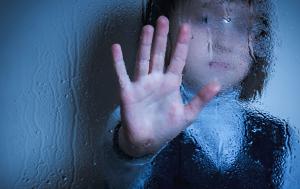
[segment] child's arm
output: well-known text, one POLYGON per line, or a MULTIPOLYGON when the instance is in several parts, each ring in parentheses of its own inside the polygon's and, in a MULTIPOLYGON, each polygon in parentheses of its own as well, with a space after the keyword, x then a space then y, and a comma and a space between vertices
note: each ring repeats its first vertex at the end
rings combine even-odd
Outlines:
POLYGON ((154 156, 154 155, 147 156, 142 158, 134 158, 130 159, 122 154, 120 155, 121 149, 116 149, 118 146, 118 141, 115 140, 118 133, 117 127, 121 120, 120 115, 120 107, 118 106, 113 112, 110 116, 107 122, 106 126, 102 132, 100 148, 101 148, 101 168, 103 175, 104 179, 110 188, 118 189, 129 188, 143 188, 144 181, 147 179, 150 174, 151 165, 150 163, 154 156))

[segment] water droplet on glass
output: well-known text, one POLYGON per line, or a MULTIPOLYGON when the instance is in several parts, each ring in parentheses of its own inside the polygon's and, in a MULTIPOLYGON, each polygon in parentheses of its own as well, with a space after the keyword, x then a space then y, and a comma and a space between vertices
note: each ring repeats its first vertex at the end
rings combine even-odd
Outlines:
POLYGON ((231 18, 229 17, 223 17, 223 22, 226 23, 230 23, 231 22, 231 18))
POLYGON ((252 131, 254 133, 262 131, 262 129, 260 128, 253 128, 252 131))
POLYGON ((62 177, 63 181, 67 181, 67 177, 65 175, 63 176, 62 177))

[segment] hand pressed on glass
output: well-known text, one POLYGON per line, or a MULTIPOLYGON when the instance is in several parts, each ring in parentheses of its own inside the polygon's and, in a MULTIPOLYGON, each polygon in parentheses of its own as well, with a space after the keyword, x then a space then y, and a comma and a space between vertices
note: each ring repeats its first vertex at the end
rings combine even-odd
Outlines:
POLYGON ((154 39, 152 45, 152 40, 154 33, 153 27, 149 25, 143 27, 137 58, 134 81, 130 81, 124 62, 121 48, 119 44, 112 45, 112 52, 114 61, 114 65, 119 81, 120 87, 122 128, 120 128, 119 139, 119 146, 123 151, 132 156, 137 157, 156 152, 167 142, 177 136, 180 132, 191 124, 205 104, 217 94, 220 89, 219 83, 214 82, 209 84, 202 88, 194 98, 187 104, 183 104, 181 97, 179 88, 182 80, 182 72, 186 62, 191 35, 190 26, 187 24, 183 24, 180 29, 174 51, 170 60, 170 64, 164 73, 165 56, 169 29, 169 20, 162 16, 158 18, 154 39))

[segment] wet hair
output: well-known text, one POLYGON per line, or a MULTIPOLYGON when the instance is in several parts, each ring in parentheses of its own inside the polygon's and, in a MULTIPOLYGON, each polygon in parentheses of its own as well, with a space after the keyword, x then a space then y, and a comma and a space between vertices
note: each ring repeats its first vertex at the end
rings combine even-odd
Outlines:
MULTIPOLYGON (((274 6, 271 0, 238 0, 244 3, 247 3, 252 10, 251 18, 252 22, 252 26, 250 26, 250 32, 253 37, 252 42, 253 49, 251 50, 249 49, 250 56, 252 57, 252 63, 249 72, 246 76, 241 82, 240 87, 240 94, 239 98, 244 101, 257 99, 257 97, 261 97, 264 88, 269 78, 269 75, 271 71, 273 58, 274 34, 272 26, 273 26, 274 10, 273 8, 274 6)), ((172 12, 176 7, 176 6, 180 1, 186 3, 193 0, 148 0, 145 10, 143 12, 143 24, 150 24, 154 26, 156 21, 159 16, 163 15, 170 18, 172 12)))

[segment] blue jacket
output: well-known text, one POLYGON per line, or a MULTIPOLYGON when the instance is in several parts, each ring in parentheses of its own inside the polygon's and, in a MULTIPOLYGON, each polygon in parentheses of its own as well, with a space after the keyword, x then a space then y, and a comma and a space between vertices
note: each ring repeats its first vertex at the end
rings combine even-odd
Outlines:
POLYGON ((246 130, 241 150, 237 159, 230 169, 223 171, 218 169, 210 160, 202 150, 201 147, 196 145, 192 138, 187 137, 184 131, 170 143, 153 161, 153 172, 147 181, 146 188, 157 189, 180 189, 219 189, 223 188, 234 189, 264 189, 279 188, 283 184, 284 172, 288 151, 290 147, 289 140, 289 128, 286 123, 266 115, 264 114, 247 112, 245 122, 246 130))

